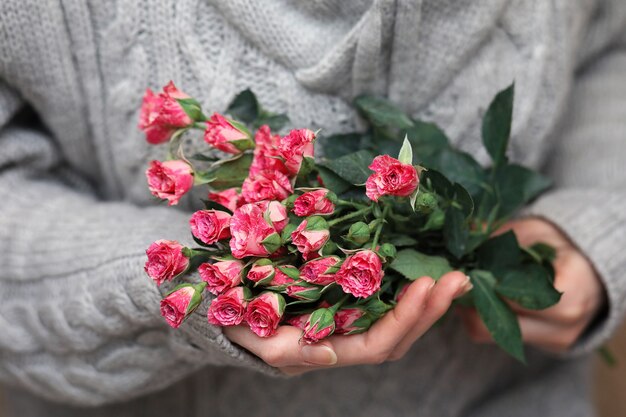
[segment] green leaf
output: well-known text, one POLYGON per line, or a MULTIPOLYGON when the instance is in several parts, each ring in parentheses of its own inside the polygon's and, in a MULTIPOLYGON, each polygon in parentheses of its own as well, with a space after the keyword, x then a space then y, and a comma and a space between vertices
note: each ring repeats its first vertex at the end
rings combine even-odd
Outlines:
POLYGON ((258 128, 263 125, 268 125, 271 131, 275 132, 280 130, 289 123, 289 117, 285 114, 276 114, 265 112, 254 122, 254 126, 258 128))
POLYGON ((506 152, 511 130, 514 93, 514 84, 511 84, 509 87, 497 94, 491 103, 483 118, 482 129, 482 135, 483 143, 493 161, 495 166, 499 166, 506 162, 506 152))
POLYGON ((464 186, 472 196, 476 196, 481 192, 482 186, 486 179, 484 171, 480 165, 473 157, 466 153, 449 148, 447 148, 436 154, 424 163, 425 167, 435 169, 448 178, 449 182, 457 182, 464 186))
POLYGON ((210 173, 216 178, 211 183, 211 188, 218 189, 225 189, 233 187, 239 187, 248 175, 249 169, 252 159, 252 154, 245 154, 240 157, 224 163, 220 165, 210 173))
POLYGON ((443 230, 446 247, 457 259, 460 259, 466 252, 469 235, 469 228, 466 219, 465 213, 460 209, 450 206, 445 213, 445 221, 443 230))
POLYGON ((538 173, 519 165, 512 164, 500 167, 496 172, 495 183, 496 191, 500 206, 498 214, 498 218, 504 218, 509 216, 551 186, 550 180, 538 173))
POLYGON ((390 268, 401 274, 408 279, 413 280, 426 276, 430 277, 436 280, 448 272, 454 270, 447 259, 439 256, 432 256, 424 254, 412 249, 403 249, 397 253, 395 260, 390 264, 390 268))
POLYGON ((401 110, 387 100, 377 97, 364 95, 358 97, 354 100, 354 104, 362 115, 372 123, 372 125, 379 127, 390 127, 404 129, 409 128, 413 126, 411 119, 401 110))
POLYGON ((418 241, 406 235, 395 235, 389 239, 388 238, 389 242, 397 247, 401 247, 412 246, 417 245, 418 241))
POLYGON ((322 154, 329 159, 335 159, 348 154, 354 153, 361 149, 361 141, 362 135, 358 133, 349 133, 347 134, 342 134, 327 136, 320 136, 317 140, 316 145, 319 144, 322 148, 322 154))
POLYGON ((229 105, 226 111, 226 113, 245 123, 251 124, 258 118, 260 110, 260 106, 254 93, 250 89, 246 89, 237 95, 229 105))
POLYGON ((547 308, 557 303, 561 297, 561 293, 556 290, 552 284, 547 271, 541 265, 535 264, 530 264, 513 270, 507 271, 496 287, 496 291, 503 296, 516 302, 522 306, 529 309, 539 310, 547 308))
POLYGON ((521 362, 525 364, 523 345, 521 333, 516 316, 508 305, 498 297, 494 289, 496 280, 490 272, 481 270, 474 270, 469 273, 473 287, 472 292, 476 309, 480 317, 486 326, 494 340, 499 346, 512 356, 521 362))
POLYGON ((557 254, 555 248, 547 244, 543 243, 537 243, 525 249, 528 252, 536 259, 538 263, 544 262, 544 261, 552 263, 555 259, 557 254))
POLYGON ((322 165, 329 169, 343 179, 354 185, 363 185, 372 172, 368 167, 375 156, 370 151, 366 150, 361 150, 357 152, 335 159, 323 162, 322 165))
POLYGON ((353 187, 351 183, 343 179, 339 176, 329 169, 319 165, 317 167, 319 176, 322 180, 324 187, 338 194, 341 194, 353 187))
POLYGON ((411 145, 406 136, 405 137, 402 146, 399 152, 398 159, 401 163, 405 164, 409 164, 412 165, 413 163, 413 153, 411 145))
POLYGON ((202 112, 200 103, 196 100, 192 98, 184 98, 180 99, 176 99, 185 112, 193 121, 198 121, 207 120, 202 112))
POLYGON ((436 124, 415 120, 413 122, 414 126, 407 129, 406 134, 413 148, 415 156, 420 163, 426 162, 428 158, 444 149, 449 148, 449 141, 446 135, 436 124))
POLYGON ((454 191, 453 185, 444 175, 437 171, 433 169, 428 169, 422 174, 420 183, 426 186, 430 190, 443 197, 448 198, 452 198, 454 191))
POLYGON ((499 279, 506 269, 512 269, 520 266, 521 258, 521 251, 516 237, 513 231, 509 231, 505 233, 491 238, 482 244, 476 251, 478 266, 482 269, 491 271, 499 279))
POLYGON ((393 306, 389 304, 384 303, 384 302, 377 298, 373 298, 369 300, 364 304, 364 309, 375 319, 382 317, 385 313, 393 308, 393 306))
POLYGON ((472 215, 474 208, 474 203, 472 198, 466 189, 461 185, 456 182, 453 186, 453 200, 462 210, 466 217, 470 217, 472 215))

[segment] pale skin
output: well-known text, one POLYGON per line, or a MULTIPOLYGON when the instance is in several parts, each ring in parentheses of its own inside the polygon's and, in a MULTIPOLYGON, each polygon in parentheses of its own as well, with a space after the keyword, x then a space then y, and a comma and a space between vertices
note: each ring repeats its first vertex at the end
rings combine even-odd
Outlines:
MULTIPOLYGON (((260 338, 245 326, 224 328, 224 332, 229 339, 250 351, 269 364, 289 375, 297 375, 315 370, 363 364, 378 364, 401 359, 416 341, 438 321, 449 308, 454 300, 472 289, 468 279, 463 273, 456 271, 442 276, 436 284, 432 278, 424 277, 413 282, 397 306, 378 321, 366 333, 349 336, 332 336, 315 345, 299 344, 301 330, 291 326, 280 326, 276 335, 269 338, 260 338)), ((529 311, 513 306, 519 317, 523 337, 526 343, 554 352, 565 351, 573 344, 588 325, 605 301, 603 287, 591 264, 583 254, 578 251, 562 232, 548 222, 540 219, 523 219, 508 223, 501 231, 513 229, 522 245, 528 245, 541 241, 557 248, 555 287, 563 293, 562 300, 556 305, 543 311, 529 311)), ((472 339, 481 343, 492 343, 489 334, 473 309, 463 309, 461 316, 472 339)))

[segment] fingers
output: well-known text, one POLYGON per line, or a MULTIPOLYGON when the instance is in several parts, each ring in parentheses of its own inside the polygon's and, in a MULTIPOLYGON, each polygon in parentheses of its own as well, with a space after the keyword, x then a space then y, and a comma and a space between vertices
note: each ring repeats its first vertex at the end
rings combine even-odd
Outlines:
POLYGON ((435 282, 431 278, 425 277, 419 279, 412 283, 405 294, 397 305, 380 319, 366 332, 361 334, 348 336, 332 336, 330 340, 334 346, 338 359, 337 366, 344 366, 360 364, 378 364, 384 362, 394 350, 398 343, 417 325, 425 307, 429 293, 435 282))
POLYGON ((468 277, 459 271, 449 273, 440 278, 432 290, 422 314, 417 324, 403 338, 398 344, 390 356, 389 360, 396 360, 402 358, 410 348, 416 340, 420 337, 438 321, 449 309, 454 299, 463 295, 469 291, 472 287, 468 277))
POLYGON ((232 341, 240 345, 259 357, 271 366, 277 367, 300 366, 309 367, 318 365, 327 366, 334 365, 337 361, 337 357, 331 343, 327 340, 314 345, 308 345, 299 343, 302 331, 296 327, 288 326, 280 326, 274 336, 267 338, 262 338, 253 333, 250 329, 244 326, 224 327, 224 334, 232 341))
MULTIPOLYGON (((545 321, 531 317, 519 317, 519 323, 522 337, 525 342, 551 352, 562 352, 566 350, 574 344, 582 330, 580 326, 565 326, 545 321)), ((459 309, 463 323, 471 339, 476 343, 494 343, 492 337, 477 313, 474 309, 463 308, 459 309)))

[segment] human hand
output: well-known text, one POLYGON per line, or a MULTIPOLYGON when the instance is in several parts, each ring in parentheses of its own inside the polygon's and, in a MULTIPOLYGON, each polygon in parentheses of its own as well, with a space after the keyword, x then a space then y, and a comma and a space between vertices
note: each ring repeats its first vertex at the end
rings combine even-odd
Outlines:
POLYGON ((459 272, 451 272, 441 277, 436 283, 430 278, 424 277, 413 282, 396 306, 380 319, 365 333, 353 335, 334 335, 314 345, 299 344, 302 330, 288 325, 280 326, 274 336, 267 338, 260 338, 245 326, 225 327, 224 332, 229 339, 255 354, 270 365, 278 368, 288 375, 296 375, 313 370, 363 364, 377 364, 402 358, 414 342, 422 336, 449 308, 454 299, 460 297, 471 289, 471 285, 465 275, 459 272))
MULTIPOLYGON (((507 223, 498 233, 513 230, 521 246, 529 246, 538 242, 544 242, 554 247, 558 253, 554 263, 555 271, 554 287, 563 293, 558 304, 543 310, 527 310, 511 302, 512 308, 518 315, 523 341, 551 352, 563 352, 572 346, 594 318, 605 302, 606 296, 601 282, 591 263, 557 227, 546 221, 538 218, 526 218, 507 223)), ((461 316, 472 340, 478 343, 494 343, 490 335, 475 309, 460 308, 461 316)))

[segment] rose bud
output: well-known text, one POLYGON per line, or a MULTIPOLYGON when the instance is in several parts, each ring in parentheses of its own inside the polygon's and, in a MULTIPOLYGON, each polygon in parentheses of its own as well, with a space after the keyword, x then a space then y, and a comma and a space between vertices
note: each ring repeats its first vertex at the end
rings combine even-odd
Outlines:
POLYGON ((210 245, 222 239, 229 238, 230 236, 230 225, 231 215, 223 211, 215 210, 200 210, 193 214, 189 222, 193 236, 208 245, 210 245))
POLYGON ((334 315, 332 309, 326 308, 322 308, 314 311, 311 314, 305 326, 301 340, 308 344, 316 343, 332 334, 335 330, 335 326, 334 315))
POLYGON ((231 219, 230 226, 231 235, 230 246, 233 256, 239 259, 249 256, 264 257, 274 252, 281 246, 282 242, 280 236, 270 220, 269 222, 265 215, 264 204, 260 203, 244 204, 235 211, 231 219))
POLYGON ((233 326, 241 324, 244 319, 248 300, 251 296, 249 288, 241 286, 237 286, 216 297, 212 300, 207 312, 207 319, 210 324, 221 326, 233 326))
POLYGON ((243 277, 243 270, 244 266, 241 261, 227 260, 212 263, 204 263, 199 266, 198 271, 203 281, 205 281, 208 285, 208 290, 215 295, 222 293, 228 289, 238 286, 241 282, 243 277))
POLYGON ((343 334, 347 335, 361 333, 368 330, 372 324, 372 319, 363 308, 355 307, 353 308, 344 308, 335 313, 334 319, 336 327, 335 330, 335 334, 343 334))
POLYGON ((366 298, 373 294, 379 290, 384 273, 382 269, 382 263, 380 257, 374 252, 370 250, 363 250, 356 253, 346 259, 336 274, 336 281, 342 288, 344 292, 354 295, 356 297, 366 298))
POLYGON ((299 314, 301 315, 297 315, 289 317, 286 321, 286 323, 294 327, 304 330, 309 319, 311 315, 312 314, 299 314))
POLYGON ((240 206, 245 203, 237 188, 230 188, 225 190, 217 192, 210 192, 208 195, 208 199, 224 207, 233 212, 240 206))
POLYGON ((146 171, 146 175, 150 192, 155 196, 159 198, 168 200, 168 205, 176 205, 182 196, 192 188, 194 182, 193 171, 192 167, 187 163, 181 160, 173 160, 162 162, 153 159, 146 171))
POLYGON ((269 127, 266 125, 262 125, 257 131, 255 135, 255 140, 256 146, 254 152, 253 159, 250 168, 250 177, 254 178, 260 171, 277 171, 287 175, 289 172, 283 161, 277 148, 280 140, 280 136, 272 134, 269 127))
POLYGON ((176 99, 184 99, 190 97, 177 89, 171 81, 163 88, 163 93, 155 95, 152 90, 148 88, 144 95, 139 118, 139 128, 145 132, 147 142, 151 144, 159 144, 168 141, 177 130, 188 126, 194 122, 187 114, 176 99))
POLYGON ((202 300, 202 293, 207 284, 203 282, 198 284, 182 284, 178 286, 163 299, 160 304, 161 315, 165 318, 169 325, 174 328, 178 328, 183 321, 196 309, 202 300))
POLYGON ((178 241, 161 240, 157 240, 149 246, 146 252, 148 258, 145 264, 144 269, 149 276, 155 281, 157 285, 161 285, 166 280, 170 281, 175 277, 183 273, 189 267, 189 259, 184 255, 182 251, 184 247, 178 241))
POLYGON ((333 193, 325 189, 318 190, 307 192, 298 197, 294 202, 294 207, 293 212, 300 217, 305 217, 313 215, 319 215, 332 214, 335 209, 335 205, 331 199, 336 198, 333 193))
POLYGON ((318 300, 321 296, 321 287, 301 282, 299 282, 287 286, 284 291, 289 296, 295 299, 302 301, 314 301, 318 300))
POLYGON ((308 129, 300 129, 296 130, 292 130, 287 136, 281 138, 278 149, 280 154, 284 160, 286 166, 289 172, 289 175, 293 177, 298 175, 304 158, 313 158, 313 142, 316 136, 314 132, 308 129))
POLYGON ((260 259, 254 262, 247 274, 247 278, 255 283, 255 286, 260 285, 269 284, 274 278, 276 271, 272 261, 264 258, 265 259, 260 259))
POLYGON ((249 203, 267 200, 282 200, 288 197, 293 191, 293 187, 288 177, 284 174, 278 171, 263 170, 255 174, 251 174, 244 181, 242 185, 242 195, 245 201, 249 203))
POLYGON ((267 288, 276 291, 283 291, 290 285, 294 285, 298 279, 299 281, 299 272, 297 268, 293 266, 289 265, 282 265, 277 267, 273 279, 267 284, 267 288))
POLYGON ((318 258, 308 262, 301 266, 300 271, 300 277, 305 281, 310 283, 324 286, 329 284, 335 282, 335 273, 339 270, 338 265, 342 260, 336 256, 329 256, 327 257, 318 258))
POLYGON ((313 216, 303 220, 295 231, 291 235, 292 242, 302 254, 304 259, 308 260, 319 256, 319 252, 326 242, 328 241, 330 234, 328 227, 328 223, 321 217, 317 216, 313 216))
POLYGON ((245 319, 253 332, 261 337, 268 337, 275 334, 284 312, 285 308, 285 302, 282 296, 276 292, 265 291, 248 303, 245 319))
POLYGON ((359 221, 351 225, 348 232, 347 238, 355 243, 360 244, 367 242, 370 238, 370 228, 368 224, 359 221))
POLYGON ((417 195, 414 208, 418 212, 424 214, 429 214, 435 210, 438 206, 438 202, 437 197, 433 194, 429 192, 424 191, 420 191, 417 195))
POLYGON ((285 227, 289 220, 286 208, 278 201, 263 201, 258 203, 258 205, 264 212, 264 216, 266 220, 269 219, 272 225, 276 230, 277 232, 281 232, 285 227))
POLYGON ((366 194, 371 200, 376 201, 383 195, 390 195, 404 197, 410 196, 417 189, 419 182, 417 171, 411 164, 404 164, 397 160, 387 155, 381 155, 376 157, 368 168, 375 172, 366 180, 366 194))
POLYGON ((204 135, 205 142, 224 152, 234 154, 238 154, 245 150, 254 148, 254 143, 251 138, 250 134, 244 126, 234 121, 228 119, 215 112, 210 119, 206 122, 207 126, 204 135))

